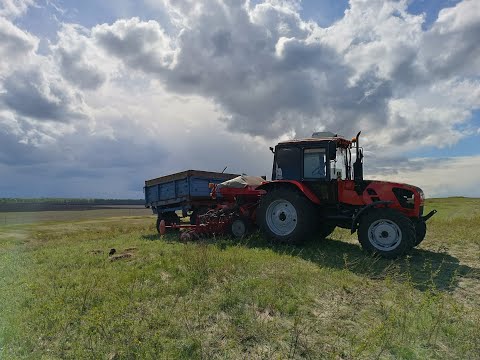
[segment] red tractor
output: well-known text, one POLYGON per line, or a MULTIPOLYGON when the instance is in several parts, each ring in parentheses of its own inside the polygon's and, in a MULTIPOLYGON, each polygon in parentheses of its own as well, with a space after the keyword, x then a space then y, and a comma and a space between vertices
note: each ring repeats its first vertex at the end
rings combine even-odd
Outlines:
POLYGON ((367 252, 377 253, 386 258, 394 258, 410 250, 424 239, 426 232, 426 221, 435 214, 436 209, 424 216, 424 193, 420 188, 410 185, 390 182, 363 180, 363 150, 359 146, 360 131, 354 139, 348 140, 331 133, 314 133, 311 138, 285 141, 270 149, 274 154, 274 162, 271 182, 266 182, 255 189, 267 191, 261 198, 256 213, 256 222, 260 228, 271 240, 284 243, 298 243, 308 238, 324 238, 332 233, 336 227, 350 229, 352 234, 357 230, 359 242, 367 252), (352 165, 352 150, 355 150, 355 160, 352 165))

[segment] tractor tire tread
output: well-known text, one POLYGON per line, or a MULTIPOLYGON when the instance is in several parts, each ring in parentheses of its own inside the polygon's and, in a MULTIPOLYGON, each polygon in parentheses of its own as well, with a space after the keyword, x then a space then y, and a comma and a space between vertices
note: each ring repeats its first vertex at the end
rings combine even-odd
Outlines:
POLYGON ((425 222, 423 221, 417 221, 419 222, 415 223, 415 232, 416 236, 415 245, 413 246, 418 246, 425 238, 427 230, 427 227, 425 222))

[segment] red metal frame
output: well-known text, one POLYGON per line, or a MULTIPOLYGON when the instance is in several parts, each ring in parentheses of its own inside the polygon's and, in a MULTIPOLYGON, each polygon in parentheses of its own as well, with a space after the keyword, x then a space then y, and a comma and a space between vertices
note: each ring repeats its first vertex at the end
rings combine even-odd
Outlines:
POLYGON ((263 190, 265 191, 271 187, 275 186, 275 184, 292 184, 298 188, 309 200, 318 205, 322 204, 321 203, 320 199, 303 183, 299 181, 295 180, 275 180, 273 181, 267 182, 256 188, 259 190, 263 190))
POLYGON ((219 194, 217 208, 209 210, 206 214, 197 216, 197 223, 194 225, 179 225, 175 224, 167 225, 163 219, 160 223, 159 230, 161 235, 164 235, 168 229, 174 230, 177 229, 190 229, 181 233, 181 240, 192 240, 200 237, 216 235, 223 235, 228 233, 231 225, 236 218, 240 217, 255 223, 255 213, 260 197, 266 192, 263 190, 259 190, 252 186, 248 186, 244 188, 223 188, 217 189, 217 185, 213 185, 211 195, 215 200, 219 194))

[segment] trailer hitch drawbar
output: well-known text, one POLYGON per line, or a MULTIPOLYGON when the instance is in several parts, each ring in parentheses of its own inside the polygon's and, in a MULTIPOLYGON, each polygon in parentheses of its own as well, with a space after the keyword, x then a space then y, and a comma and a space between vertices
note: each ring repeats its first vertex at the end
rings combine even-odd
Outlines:
POLYGON ((437 213, 437 210, 433 210, 425 216, 421 217, 422 221, 426 222, 428 220, 437 213))
POLYGON ((166 224, 165 220, 161 220, 159 226, 159 231, 160 235, 165 235, 167 231, 167 229, 175 230, 180 229, 196 229, 197 227, 197 225, 182 225, 176 224, 166 225, 166 224))

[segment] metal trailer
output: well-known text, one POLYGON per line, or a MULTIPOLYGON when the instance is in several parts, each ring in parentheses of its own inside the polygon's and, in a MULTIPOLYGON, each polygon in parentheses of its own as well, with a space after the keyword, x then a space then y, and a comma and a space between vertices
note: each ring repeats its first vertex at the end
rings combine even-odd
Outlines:
POLYGON ((157 230, 159 229, 160 221, 163 220, 168 224, 180 224, 180 218, 176 211, 181 211, 182 217, 190 216, 190 220, 191 224, 195 224, 197 215, 204 213, 216 205, 216 201, 210 197, 209 183, 217 184, 235 178, 239 174, 233 174, 193 170, 188 170, 181 172, 172 174, 145 181, 144 193, 145 195, 145 208, 151 208, 154 214, 157 214, 157 230))

